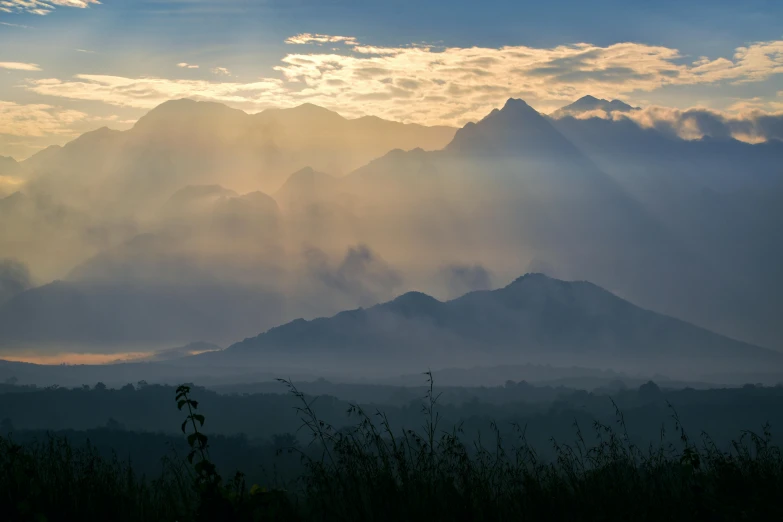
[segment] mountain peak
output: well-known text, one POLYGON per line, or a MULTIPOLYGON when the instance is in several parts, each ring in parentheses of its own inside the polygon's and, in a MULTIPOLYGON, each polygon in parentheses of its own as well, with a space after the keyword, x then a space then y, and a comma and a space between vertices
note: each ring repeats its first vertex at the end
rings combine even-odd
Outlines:
POLYGON ((639 109, 617 99, 609 100, 597 98, 591 95, 585 95, 574 102, 562 107, 550 115, 556 119, 568 116, 575 116, 592 111, 601 110, 607 112, 630 112, 639 109))
POLYGON ((593 96, 588 94, 588 95, 583 96, 580 98, 575 102, 573 103, 594 103, 602 100, 593 96))
POLYGON ((447 146, 447 150, 474 155, 491 155, 536 157, 543 156, 559 157, 563 154, 573 154, 573 146, 552 126, 551 122, 523 100, 510 98, 501 109, 495 109, 478 122, 468 124, 457 132, 451 143, 447 146))
POLYGON ((286 110, 293 111, 308 112, 326 114, 339 114, 334 111, 325 108, 315 104, 307 102, 286 110))
POLYGON ((501 111, 520 110, 533 111, 537 113, 532 107, 528 104, 524 100, 516 98, 509 98, 504 105, 501 111))
POLYGON ((337 112, 325 108, 311 103, 306 103, 288 108, 273 108, 265 110, 255 115, 263 121, 270 119, 275 119, 282 116, 288 122, 306 121, 310 124, 317 122, 323 124, 338 124, 347 120, 337 112))
POLYGON ((542 273, 534 272, 525 274, 517 278, 501 290, 508 291, 516 291, 533 289, 533 288, 550 290, 554 288, 570 285, 572 283, 550 277, 542 273))
POLYGON ((198 101, 187 98, 171 100, 162 103, 151 110, 137 121, 134 126, 134 130, 172 126, 194 128, 213 125, 217 122, 227 119, 247 117, 246 113, 238 109, 234 109, 222 103, 209 101, 198 101))
POLYGON ((415 291, 410 291, 388 302, 378 306, 383 309, 404 317, 432 317, 443 303, 433 297, 421 292, 415 291))

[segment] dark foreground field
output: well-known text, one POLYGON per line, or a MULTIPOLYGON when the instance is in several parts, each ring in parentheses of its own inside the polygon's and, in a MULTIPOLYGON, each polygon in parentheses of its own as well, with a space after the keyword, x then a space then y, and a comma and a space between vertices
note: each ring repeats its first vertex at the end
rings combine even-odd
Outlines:
POLYGON ((617 411, 615 423, 573 424, 572 445, 551 440, 551 450, 545 458, 527 442, 526 426, 515 425, 509 430, 494 424, 478 441, 466 436, 459 426, 446 426, 439 415, 437 396, 430 387, 422 404, 420 429, 398 429, 380 412, 351 407, 354 424, 336 429, 320 419, 310 399, 291 387, 291 395, 299 401, 300 439, 311 443, 298 444, 294 438, 277 440, 276 450, 284 462, 296 461, 296 477, 270 474, 260 484, 212 462, 213 443, 228 444, 225 438, 208 437, 210 411, 199 408, 197 391, 183 385, 171 398, 172 423, 181 422, 186 451, 151 456, 161 462, 156 473, 139 470, 133 456, 108 457, 92 445, 53 435, 34 440, 12 434, 0 440, 0 516, 3 520, 62 521, 338 520, 359 521, 442 520, 446 521, 553 520, 576 521, 783 521, 783 458, 767 427, 757 432, 742 432, 731 445, 716 444, 705 434, 690 436, 673 410, 673 428, 657 437, 660 442, 639 447, 628 433, 622 411, 617 411), (180 419, 173 417, 179 407, 180 419))

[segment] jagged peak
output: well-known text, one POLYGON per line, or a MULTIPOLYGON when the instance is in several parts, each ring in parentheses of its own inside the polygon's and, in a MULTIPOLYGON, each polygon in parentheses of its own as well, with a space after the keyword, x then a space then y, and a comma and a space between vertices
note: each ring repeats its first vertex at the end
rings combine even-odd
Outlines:
POLYGON ((456 151, 460 153, 524 155, 559 154, 570 146, 562 135, 552 126, 550 121, 523 100, 510 98, 501 109, 495 109, 477 123, 469 123, 459 130, 445 150, 456 151))
POLYGON ((509 98, 505 103, 501 111, 510 110, 526 109, 534 110, 528 103, 521 99, 517 98, 509 98))

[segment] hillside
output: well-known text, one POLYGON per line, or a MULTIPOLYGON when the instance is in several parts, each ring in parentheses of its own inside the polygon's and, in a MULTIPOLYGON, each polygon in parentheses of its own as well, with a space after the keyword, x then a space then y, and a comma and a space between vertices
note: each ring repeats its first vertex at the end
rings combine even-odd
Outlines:
POLYGON ((231 346, 221 352, 214 352, 192 357, 205 363, 225 365, 279 364, 297 359, 301 364, 327 368, 346 366, 383 366, 384 371, 421 368, 423 364, 438 367, 496 362, 538 362, 578 364, 636 372, 668 371, 670 375, 693 377, 720 368, 783 367, 782 354, 727 338, 685 322, 640 308, 590 283, 561 281, 541 274, 527 274, 499 290, 471 292, 455 300, 443 302, 421 293, 411 292, 389 302, 310 321, 297 320, 231 346))

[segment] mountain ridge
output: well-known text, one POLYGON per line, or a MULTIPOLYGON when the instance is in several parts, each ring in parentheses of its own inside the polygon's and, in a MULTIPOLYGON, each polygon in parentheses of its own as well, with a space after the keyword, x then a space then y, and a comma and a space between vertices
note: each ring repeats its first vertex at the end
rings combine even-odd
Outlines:
POLYGON ((225 365, 284 360, 288 357, 312 357, 319 361, 360 361, 371 356, 387 362, 410 358, 413 366, 426 362, 441 365, 453 355, 464 358, 472 351, 488 360, 545 360, 556 361, 568 357, 606 359, 609 367, 646 369, 683 364, 722 367, 743 360, 750 365, 783 365, 782 353, 728 338, 678 319, 641 308, 592 283, 584 281, 563 281, 538 273, 529 273, 498 289, 471 292, 453 300, 441 301, 420 292, 408 292, 390 301, 369 307, 343 311, 333 316, 309 320, 297 319, 231 345, 223 351, 194 356, 203 361, 225 365), (439 342, 448 339, 452 343, 444 350, 439 342))

